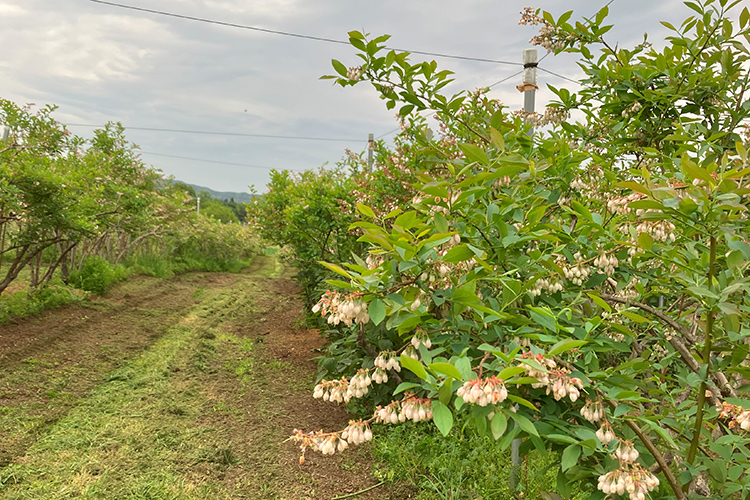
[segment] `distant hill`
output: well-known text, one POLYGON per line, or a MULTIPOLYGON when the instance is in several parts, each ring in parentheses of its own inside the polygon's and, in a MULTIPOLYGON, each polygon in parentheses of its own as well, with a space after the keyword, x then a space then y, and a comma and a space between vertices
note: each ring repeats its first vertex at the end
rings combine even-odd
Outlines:
POLYGON ((232 199, 236 202, 241 203, 248 203, 252 198, 254 196, 247 192, 226 192, 216 191, 204 186, 187 183, 182 181, 177 180, 174 182, 180 182, 191 187, 198 193, 205 191, 209 193, 213 198, 221 200, 228 200, 232 199))

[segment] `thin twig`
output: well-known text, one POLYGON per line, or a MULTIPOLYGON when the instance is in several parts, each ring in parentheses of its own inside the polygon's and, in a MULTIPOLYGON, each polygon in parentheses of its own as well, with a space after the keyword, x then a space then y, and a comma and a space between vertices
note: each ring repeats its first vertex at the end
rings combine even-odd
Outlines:
POLYGON ((381 481, 381 482, 367 488, 351 493, 344 495, 331 498, 331 500, 341 500, 354 497, 372 490, 376 488, 385 484, 385 481, 381 481))
POLYGON ((647 436, 642 431, 634 421, 625 419, 625 421, 629 427, 633 430, 652 455, 661 468, 673 491, 679 500, 686 500, 687 498, 676 478, 669 467, 664 457, 647 436))

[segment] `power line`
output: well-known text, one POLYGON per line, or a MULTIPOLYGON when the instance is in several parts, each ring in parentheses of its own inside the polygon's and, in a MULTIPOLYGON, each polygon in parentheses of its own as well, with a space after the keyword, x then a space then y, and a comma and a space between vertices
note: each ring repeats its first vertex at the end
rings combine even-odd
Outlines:
MULTIPOLYGON (((273 170, 278 168, 247 164, 222 161, 174 155, 138 150, 137 153, 141 154, 155 156, 172 158, 200 162, 220 164, 225 165, 268 170, 273 170)), ((299 172, 301 170, 294 170, 286 168, 282 170, 289 170, 299 172)))
POLYGON ((524 70, 515 73, 492 84, 488 86, 487 87, 487 88, 491 88, 507 81, 513 78, 522 74, 524 70))
MULTIPOLYGON (((282 31, 263 28, 191 16, 169 12, 139 7, 101 0, 88 0, 91 2, 109 6, 181 19, 206 23, 273 34, 293 37, 337 44, 350 45, 348 41, 282 31)), ((423 51, 410 50, 390 47, 384 47, 388 50, 394 50, 400 52, 409 52, 415 54, 454 59, 498 64, 513 65, 522 65, 521 63, 509 61, 491 59, 423 51)))
POLYGON ((580 82, 571 78, 559 74, 541 67, 538 67, 538 69, 554 76, 568 81, 576 84, 580 85, 580 82))
MULTIPOLYGON (((284 139, 293 140, 327 141, 332 142, 359 142, 361 138, 354 139, 352 138, 332 138, 301 136, 293 136, 258 134, 241 133, 210 131, 206 131, 175 129, 148 127, 137 127, 125 126, 125 130, 133 130, 176 133, 224 136, 248 137, 259 138, 284 139)), ((67 124, 68 127, 82 127, 101 128, 104 126, 91 124, 67 124)))

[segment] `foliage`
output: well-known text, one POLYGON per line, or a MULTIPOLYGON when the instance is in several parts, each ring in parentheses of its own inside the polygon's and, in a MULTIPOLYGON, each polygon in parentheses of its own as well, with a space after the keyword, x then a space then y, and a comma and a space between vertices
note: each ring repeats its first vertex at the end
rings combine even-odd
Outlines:
POLYGON ((354 202, 351 192, 355 189, 352 179, 345 170, 345 164, 334 169, 302 172, 298 174, 287 171, 272 171, 267 194, 253 199, 247 206, 248 221, 263 238, 280 246, 289 246, 292 250, 292 259, 297 272, 296 278, 301 286, 305 303, 309 308, 317 299, 318 287, 329 273, 318 265, 319 260, 342 260, 359 247, 355 238, 348 233, 348 227, 354 220, 354 202))
MULTIPOLYGON (((445 437, 436 431, 419 429, 417 424, 406 424, 390 430, 384 437, 374 443, 375 452, 381 463, 374 474, 386 480, 405 481, 418 487, 422 493, 416 498, 435 499, 482 499, 509 498, 513 496, 508 480, 511 465, 509 453, 498 449, 494 441, 470 431, 460 436, 455 430, 445 437)), ((555 480, 554 463, 559 457, 532 452, 524 465, 524 478, 520 488, 528 498, 543 498, 543 493, 554 489, 555 480)))
POLYGON ((144 165, 137 154, 137 147, 126 140, 122 124, 110 124, 94 132, 93 140, 87 141, 73 135, 51 117, 55 107, 46 107, 35 112, 28 107, 22 108, 7 100, 0 100, 0 121, 10 129, 10 136, 0 144, 0 294, 21 276, 29 276, 28 284, 32 289, 42 288, 57 276, 80 287, 101 293, 113 282, 126 274, 120 263, 141 259, 141 270, 146 256, 150 254, 153 273, 167 275, 188 270, 236 271, 244 265, 255 248, 251 231, 241 226, 225 227, 216 219, 236 219, 237 205, 206 198, 209 211, 214 207, 214 218, 196 214, 185 186, 168 182, 155 170, 144 165))
POLYGON ((72 286, 101 295, 113 284, 128 277, 129 273, 127 268, 121 264, 113 264, 98 256, 90 256, 84 262, 80 270, 75 270, 69 274, 68 283, 72 286))
POLYGON ((30 290, 21 290, 5 294, 0 299, 0 324, 7 323, 10 319, 15 318, 35 315, 49 309, 53 309, 64 305, 82 300, 83 294, 72 289, 64 284, 53 281, 50 285, 41 288, 30 290))
POLYGON ((541 26, 535 42, 551 50, 578 53, 587 76, 579 93, 552 88, 560 100, 537 117, 508 112, 481 91, 445 96, 440 91, 452 80, 433 63, 409 64, 408 54, 385 50, 387 36, 371 39, 356 31, 349 34, 363 65, 351 69, 334 60, 335 81, 345 87, 369 80, 390 108, 397 106, 407 122, 405 167, 417 177, 413 201, 391 211, 360 205, 361 220, 351 225, 369 247, 368 258, 332 259, 325 267, 340 276, 328 284, 342 291, 325 294, 314 308, 348 334, 349 357, 355 344, 372 346, 358 364, 350 359, 345 379, 320 381, 315 396, 345 402, 368 394, 372 381, 404 380, 391 394, 403 396, 340 432, 296 433, 292 438, 302 446, 333 454, 370 435, 370 423, 431 420, 447 436, 459 418, 506 449, 515 438, 525 438, 522 451, 551 449, 561 454, 556 487, 564 498, 579 481, 591 498, 628 494, 632 498, 746 498, 750 493, 750 454, 745 445, 750 424, 750 398, 746 392, 748 299, 748 138, 741 135, 749 116, 750 11, 744 7, 735 26, 728 16, 739 2, 686 2, 693 13, 658 50, 646 42, 632 49, 613 48, 605 41, 607 7, 591 19, 570 24, 571 12, 557 18, 524 9, 522 23, 541 26), (442 124, 438 139, 416 113, 431 109, 442 124), (399 374, 391 368, 394 358, 406 369, 399 374), (584 117, 579 122, 567 119, 573 109, 584 117), (531 137, 533 125, 548 127, 531 137))

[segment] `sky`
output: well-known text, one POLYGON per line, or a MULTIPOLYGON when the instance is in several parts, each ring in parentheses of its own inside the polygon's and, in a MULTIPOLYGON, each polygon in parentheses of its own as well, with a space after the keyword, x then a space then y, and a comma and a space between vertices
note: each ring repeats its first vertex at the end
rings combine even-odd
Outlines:
MULTIPOLYGON (((344 89, 318 77, 333 73, 330 60, 336 58, 348 66, 357 65, 356 50, 350 46, 218 25, 130 10, 86 0, 0 0, 0 96, 20 104, 58 105, 54 117, 77 135, 90 138, 92 127, 119 120, 125 127, 128 139, 141 147, 143 161, 182 181, 221 191, 246 192, 252 184, 258 192, 264 192, 270 169, 308 170, 337 162, 346 150, 364 152, 369 132, 388 141, 398 122, 368 83, 344 89), (221 135, 226 133, 282 136, 286 138, 221 135), (212 132, 219 134, 189 134, 174 130, 212 132)), ((593 16, 608 0, 465 0, 315 0, 111 0, 121 4, 211 20, 346 41, 348 31, 357 30, 374 35, 390 34, 390 47, 520 63, 535 29, 517 24, 522 7, 529 5, 558 14, 574 9, 574 19, 593 16)), ((616 27, 606 36, 611 45, 631 46, 640 42, 645 31, 655 43, 669 33, 658 22, 663 20, 678 24, 691 12, 677 0, 614 0, 610 6, 610 23, 616 27)), ((451 93, 491 85, 520 71, 520 66, 415 55, 411 61, 436 60, 440 68, 454 70, 456 81, 448 89, 451 93)), ((494 87, 490 94, 515 110, 523 106, 523 96, 514 87, 522 82, 520 74, 494 87)), ((539 66, 575 80, 582 75, 573 55, 548 56, 539 66)), ((539 71, 538 111, 552 98, 546 84, 576 89, 578 85, 539 71)))

